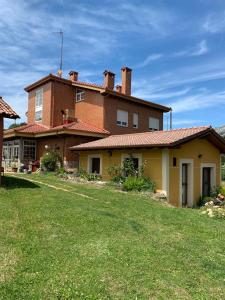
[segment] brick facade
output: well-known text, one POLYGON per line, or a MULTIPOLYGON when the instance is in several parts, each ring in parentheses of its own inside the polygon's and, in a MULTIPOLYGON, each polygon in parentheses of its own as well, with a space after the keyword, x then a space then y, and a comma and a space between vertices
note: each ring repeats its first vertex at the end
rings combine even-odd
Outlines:
POLYGON ((43 78, 24 89, 28 92, 28 124, 33 124, 37 123, 45 126, 47 130, 51 129, 56 130, 53 134, 45 134, 44 137, 33 136, 37 143, 36 157, 38 161, 46 150, 44 145, 48 145, 51 148, 59 150, 65 163, 77 165, 78 158, 75 153, 69 151, 69 147, 97 139, 103 137, 108 134, 121 134, 142 132, 149 130, 149 117, 159 118, 159 130, 163 129, 163 112, 168 112, 169 108, 135 98, 130 95, 131 91, 131 69, 124 67, 122 70, 122 84, 121 88, 114 89, 115 74, 109 71, 104 71, 103 85, 92 84, 78 81, 78 73, 74 71, 70 73, 70 79, 64 79, 51 74, 43 78), (108 132, 97 135, 93 131, 86 133, 84 127, 83 133, 75 129, 64 135, 58 133, 57 126, 61 126, 69 123, 80 121, 108 132), (38 121, 35 120, 35 99, 36 93, 39 89, 43 89, 42 114, 42 119, 38 121), (124 110, 128 112, 128 125, 124 127, 117 125, 117 110, 124 110), (138 128, 133 128, 133 113, 138 114, 138 128), (81 101, 76 101, 76 94, 78 90, 83 92, 81 101))

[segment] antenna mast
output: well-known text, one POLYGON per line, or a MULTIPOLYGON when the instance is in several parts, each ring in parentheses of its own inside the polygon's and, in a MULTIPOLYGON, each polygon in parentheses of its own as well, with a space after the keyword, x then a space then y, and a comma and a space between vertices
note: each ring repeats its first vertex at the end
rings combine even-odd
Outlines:
POLYGON ((61 28, 60 31, 56 32, 55 33, 59 34, 61 38, 61 42, 60 53, 60 61, 59 70, 57 72, 58 76, 61 77, 62 77, 62 73, 63 61, 63 32, 61 28))

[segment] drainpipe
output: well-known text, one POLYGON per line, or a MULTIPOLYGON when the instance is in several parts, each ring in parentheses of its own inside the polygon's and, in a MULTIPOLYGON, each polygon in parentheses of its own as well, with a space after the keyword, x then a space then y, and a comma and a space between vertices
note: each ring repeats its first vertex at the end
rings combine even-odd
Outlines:
POLYGON ((172 108, 170 108, 170 130, 172 130, 172 108))

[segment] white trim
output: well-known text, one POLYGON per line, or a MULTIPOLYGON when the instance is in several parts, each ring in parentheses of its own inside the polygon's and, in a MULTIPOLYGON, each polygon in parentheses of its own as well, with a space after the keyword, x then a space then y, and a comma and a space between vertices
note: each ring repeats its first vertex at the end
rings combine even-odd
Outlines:
POLYGON ((94 158, 100 158, 100 173, 96 175, 102 175, 102 155, 100 154, 90 154, 92 155, 88 155, 87 171, 87 172, 91 174, 91 170, 90 172, 91 166, 91 159, 94 158))
POLYGON ((211 174, 210 175, 211 183, 210 181, 211 188, 215 187, 216 185, 216 164, 214 163, 201 163, 200 168, 200 194, 202 198, 202 191, 203 169, 205 167, 207 167, 211 169, 210 172, 211 174))
POLYGON ((139 169, 142 165, 142 154, 138 153, 134 153, 128 154, 128 153, 126 154, 122 154, 121 157, 121 167, 123 167, 123 165, 124 159, 132 157, 134 158, 138 158, 139 162, 138 161, 139 167, 139 169))
POLYGON ((166 196, 169 201, 169 150, 167 149, 163 149, 162 152, 162 192, 165 193, 166 196))
POLYGON ((182 207, 182 164, 188 164, 188 196, 187 205, 188 207, 192 207, 193 206, 193 202, 194 184, 194 179, 193 181, 194 172, 193 174, 194 163, 193 159, 180 159, 179 162, 179 206, 182 207))

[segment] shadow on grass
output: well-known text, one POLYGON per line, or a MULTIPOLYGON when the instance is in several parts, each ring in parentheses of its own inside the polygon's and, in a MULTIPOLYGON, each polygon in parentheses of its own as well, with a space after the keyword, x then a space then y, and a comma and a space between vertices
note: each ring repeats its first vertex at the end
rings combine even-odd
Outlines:
POLYGON ((41 187, 36 184, 21 178, 17 178, 9 176, 3 176, 2 179, 2 187, 10 190, 11 189, 25 188, 29 188, 33 189, 35 188, 39 188, 41 187))

